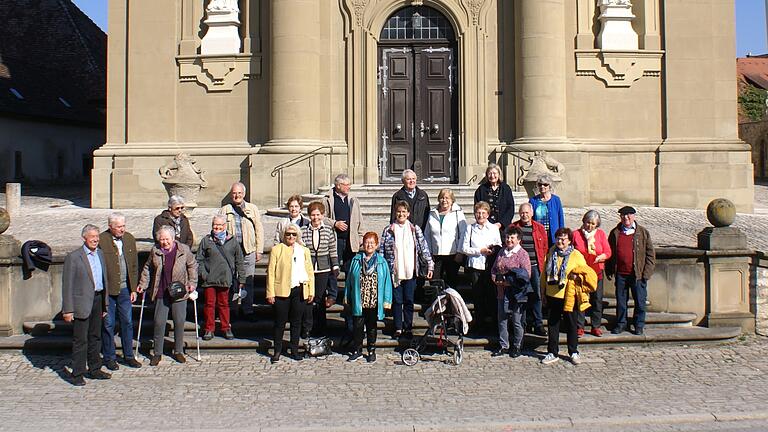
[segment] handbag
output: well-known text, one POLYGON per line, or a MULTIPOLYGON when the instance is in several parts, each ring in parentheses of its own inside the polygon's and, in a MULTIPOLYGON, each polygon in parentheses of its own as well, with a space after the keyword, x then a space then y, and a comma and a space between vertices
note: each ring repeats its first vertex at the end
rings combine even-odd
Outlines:
POLYGON ((318 338, 312 338, 308 339, 307 344, 307 350, 310 355, 314 357, 318 357, 330 355, 332 352, 332 342, 330 338, 324 337, 318 338))
POLYGON ((187 290, 183 282, 175 281, 167 286, 167 291, 170 297, 174 302, 179 301, 185 298, 187 290))

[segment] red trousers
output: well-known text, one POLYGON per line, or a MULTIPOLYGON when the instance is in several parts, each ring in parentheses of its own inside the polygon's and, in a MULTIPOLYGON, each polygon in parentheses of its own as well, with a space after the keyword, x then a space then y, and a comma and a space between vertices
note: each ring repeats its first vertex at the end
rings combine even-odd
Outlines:
POLYGON ((205 296, 204 317, 205 322, 204 327, 204 332, 213 332, 215 329, 215 319, 214 306, 218 311, 222 332, 231 328, 230 322, 229 295, 229 287, 205 287, 204 292, 205 296))

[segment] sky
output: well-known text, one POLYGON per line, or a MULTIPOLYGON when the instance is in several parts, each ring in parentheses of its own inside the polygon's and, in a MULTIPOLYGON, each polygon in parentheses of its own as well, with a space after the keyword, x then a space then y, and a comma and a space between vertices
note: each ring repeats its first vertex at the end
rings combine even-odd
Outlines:
MULTIPOLYGON (((735 0, 736 8, 737 56, 742 57, 750 53, 755 55, 768 53, 766 37, 766 23, 765 0, 735 0)), ((72 1, 101 28, 107 33, 107 0, 74 0, 72 1)))

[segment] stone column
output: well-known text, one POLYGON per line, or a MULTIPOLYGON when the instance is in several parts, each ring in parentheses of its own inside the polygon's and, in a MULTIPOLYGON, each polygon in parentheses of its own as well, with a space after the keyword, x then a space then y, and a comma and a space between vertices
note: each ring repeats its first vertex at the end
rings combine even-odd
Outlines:
POLYGON ((565 43, 565 0, 526 0, 518 2, 521 29, 520 36, 519 74, 520 82, 520 125, 518 141, 522 144, 534 144, 544 142, 564 142, 566 134, 566 66, 565 43))
POLYGON ((271 57, 269 61, 269 73, 271 84, 270 107, 270 140, 261 151, 280 153, 290 153, 294 151, 289 147, 296 147, 295 152, 302 153, 317 146, 319 132, 325 128, 321 127, 320 117, 321 111, 328 108, 322 106, 320 97, 320 3, 316 0, 273 0, 271 4, 271 57))

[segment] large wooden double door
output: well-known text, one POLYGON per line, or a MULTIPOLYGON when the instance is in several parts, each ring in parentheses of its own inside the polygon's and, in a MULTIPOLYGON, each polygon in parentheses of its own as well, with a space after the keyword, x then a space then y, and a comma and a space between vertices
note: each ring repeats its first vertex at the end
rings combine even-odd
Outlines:
POLYGON ((422 182, 448 183, 457 181, 458 156, 457 105, 455 49, 451 44, 413 43, 407 44, 379 46, 379 112, 380 174, 382 183, 400 182, 402 171, 409 168, 414 170, 422 182))

